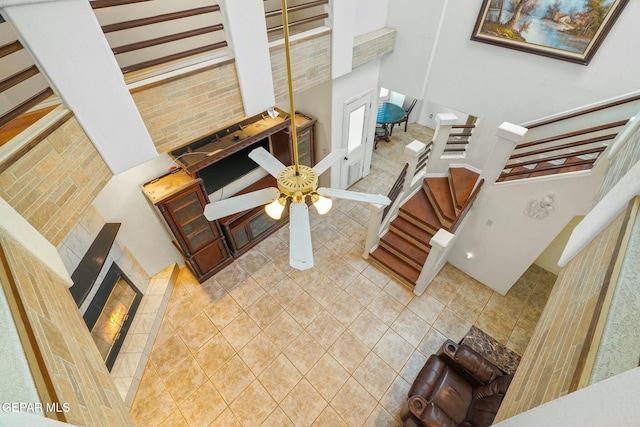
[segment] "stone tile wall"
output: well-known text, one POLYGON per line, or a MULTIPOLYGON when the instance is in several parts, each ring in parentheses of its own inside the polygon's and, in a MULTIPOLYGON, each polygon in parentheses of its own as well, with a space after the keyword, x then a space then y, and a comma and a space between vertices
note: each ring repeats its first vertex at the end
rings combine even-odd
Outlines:
POLYGON ((93 200, 112 176, 110 171, 75 119, 71 118, 29 152, 0 174, 0 196, 4 199, 46 238, 56 247, 83 215, 93 200))
MULTIPOLYGON (((615 220, 579 254, 562 269, 508 392, 496 418, 496 422, 506 419, 569 393, 572 379, 577 369, 578 362, 605 278, 607 270, 615 255, 615 246, 622 231, 625 213, 623 213, 615 220)), ((639 130, 616 155, 609 166, 598 192, 598 199, 602 198, 627 172, 640 158, 639 130)))
POLYGON ((396 35, 396 30, 389 28, 382 28, 354 38, 354 43, 352 63, 352 67, 355 68, 365 63, 380 57, 394 50, 396 35))
POLYGON ((5 253, 28 318, 28 328, 33 334, 43 358, 42 369, 50 375, 61 408, 68 404, 68 411, 64 414, 68 423, 80 426, 132 426, 133 423, 110 376, 78 310, 64 283, 26 249, 7 236, 0 234, 0 243, 5 253))

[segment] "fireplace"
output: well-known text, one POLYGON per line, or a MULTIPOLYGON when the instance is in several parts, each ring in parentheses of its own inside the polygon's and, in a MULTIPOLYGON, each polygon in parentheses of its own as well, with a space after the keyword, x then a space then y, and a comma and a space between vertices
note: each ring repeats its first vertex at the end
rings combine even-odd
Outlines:
POLYGON ((84 315, 85 322, 107 367, 111 371, 130 325, 142 298, 142 294, 121 270, 114 261, 109 269, 97 292, 88 307, 84 315))

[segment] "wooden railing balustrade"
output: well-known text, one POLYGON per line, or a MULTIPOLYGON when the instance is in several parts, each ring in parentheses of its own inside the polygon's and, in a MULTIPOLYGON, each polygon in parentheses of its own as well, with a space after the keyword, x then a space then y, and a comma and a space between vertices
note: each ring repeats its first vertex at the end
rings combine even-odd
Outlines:
POLYGON ((189 2, 178 3, 186 9, 159 14, 151 14, 157 11, 157 4, 150 3, 154 0, 98 0, 89 2, 93 8, 115 56, 124 74, 142 70, 203 54, 211 54, 222 51, 228 46, 224 36, 224 28, 220 14, 220 6, 216 4, 206 6, 189 8, 189 2), (114 16, 130 18, 132 11, 126 7, 135 3, 141 4, 135 9, 139 18, 109 22, 114 16), (120 6, 121 14, 112 12, 120 6), (171 26, 164 25, 169 22, 173 22, 171 26), (132 43, 122 43, 129 39, 132 43), (150 38, 147 34, 155 36, 150 38))
POLYGON ((448 154, 457 153, 465 153, 471 136, 472 136, 472 130, 477 126, 474 124, 468 124, 466 125, 452 125, 451 127, 452 131, 449 135, 443 153, 450 153, 448 154), (454 133, 454 129, 462 130, 454 133))
POLYGON ((391 203, 385 207, 383 212, 382 219, 383 223, 385 221, 390 210, 395 202, 402 191, 406 177, 409 164, 406 162, 403 168, 395 182, 391 188, 387 196, 391 201, 391 203))
POLYGON ((418 158, 417 164, 415 169, 414 176, 416 175, 424 168, 428 161, 433 148, 433 140, 426 145, 424 152, 422 152, 418 158))
MULTIPOLYGON (((329 14, 325 11, 325 6, 330 2, 327 0, 314 0, 288 6, 287 11, 290 15, 289 26, 290 29, 296 29, 300 32, 319 27, 324 25, 324 20, 328 18, 329 14)), ((267 4, 264 9, 270 9, 264 14, 267 21, 267 32, 270 40, 275 40, 282 37, 283 26, 281 16, 282 12, 282 8, 274 8, 276 5, 269 5, 273 2, 269 0, 264 0, 267 4)))

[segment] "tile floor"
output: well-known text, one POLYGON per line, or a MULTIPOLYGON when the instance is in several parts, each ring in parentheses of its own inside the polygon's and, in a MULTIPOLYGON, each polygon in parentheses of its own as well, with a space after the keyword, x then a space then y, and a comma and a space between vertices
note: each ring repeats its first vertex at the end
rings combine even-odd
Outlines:
MULTIPOLYGON (((533 265, 504 298, 448 264, 420 298, 361 256, 368 213, 365 205, 337 200, 328 216, 312 216, 312 232, 316 267, 301 273, 288 267, 288 227, 283 228, 201 286, 186 269, 182 269, 130 412, 138 426, 397 426, 403 401, 413 379, 428 357, 448 338, 459 341, 473 324, 519 354, 524 351, 556 277, 533 265)), ((352 188, 386 194, 403 164, 403 147, 414 139, 429 141, 433 130, 413 124, 406 134, 397 128, 390 143, 380 141, 374 155, 371 174, 352 188)))

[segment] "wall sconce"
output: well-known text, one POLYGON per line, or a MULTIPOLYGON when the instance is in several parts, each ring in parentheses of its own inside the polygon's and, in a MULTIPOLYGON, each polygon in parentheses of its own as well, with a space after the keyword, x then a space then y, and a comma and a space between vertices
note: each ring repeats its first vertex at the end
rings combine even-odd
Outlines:
POLYGON ((528 216, 538 219, 543 219, 548 216, 550 211, 554 210, 555 196, 553 193, 549 193, 540 200, 534 198, 529 201, 526 208, 523 213, 528 216))

